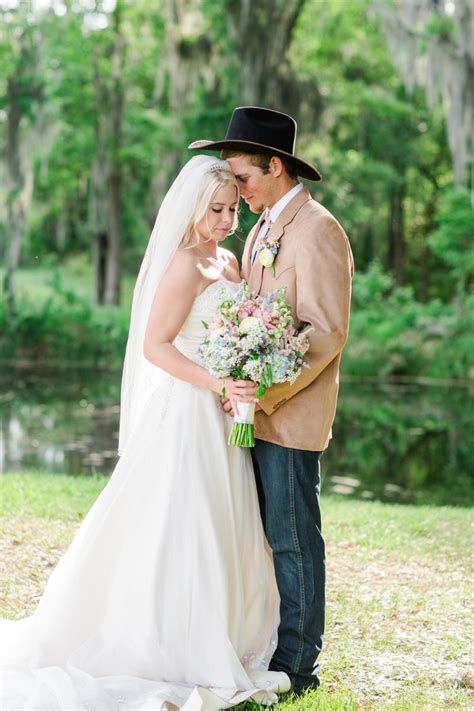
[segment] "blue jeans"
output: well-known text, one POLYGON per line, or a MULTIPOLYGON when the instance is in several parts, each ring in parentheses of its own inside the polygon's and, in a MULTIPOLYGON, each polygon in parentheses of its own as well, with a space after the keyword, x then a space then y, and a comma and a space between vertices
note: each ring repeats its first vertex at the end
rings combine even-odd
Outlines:
POLYGON ((320 453, 287 448, 257 439, 252 451, 261 511, 267 538, 272 549, 276 575, 281 601, 280 611, 281 621, 278 633, 278 646, 271 661, 270 669, 286 672, 290 677, 293 688, 297 691, 309 686, 319 686, 317 658, 321 650, 324 630, 325 610, 325 547, 321 532, 321 518, 319 504, 320 482, 320 453))

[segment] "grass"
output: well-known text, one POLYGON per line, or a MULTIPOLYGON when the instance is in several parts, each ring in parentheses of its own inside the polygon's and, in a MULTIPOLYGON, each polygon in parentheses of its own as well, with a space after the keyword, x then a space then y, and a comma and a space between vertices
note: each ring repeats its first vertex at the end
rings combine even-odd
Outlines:
MULTIPOLYGON (((281 711, 382 709, 399 711, 425 709, 470 709, 474 707, 472 692, 474 681, 469 659, 472 628, 470 612, 472 565, 472 524, 469 510, 444 507, 397 505, 325 497, 322 502, 328 557, 328 606, 325 648, 321 656, 322 670, 320 690, 299 698, 289 694, 274 707, 281 711)), ((2 475, 0 490, 0 557, 3 561, 0 609, 4 617, 17 618, 32 612, 50 573, 86 512, 107 481, 104 476, 74 477, 59 475, 10 473, 2 475)), ((245 704, 238 711, 257 711, 257 705, 245 704)))

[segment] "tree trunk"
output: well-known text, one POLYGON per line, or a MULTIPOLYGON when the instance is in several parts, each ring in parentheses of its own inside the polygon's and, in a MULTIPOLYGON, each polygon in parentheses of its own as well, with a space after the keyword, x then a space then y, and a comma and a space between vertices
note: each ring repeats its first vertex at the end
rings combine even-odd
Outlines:
POLYGON ((122 3, 118 1, 113 15, 114 31, 114 40, 112 60, 111 122, 111 169, 109 179, 109 229, 108 233, 109 237, 106 261, 104 303, 109 304, 118 304, 120 300, 120 219, 122 206, 121 195, 121 186, 122 180, 120 154, 122 131, 124 96, 122 80, 122 75, 124 48, 124 39, 121 31, 122 3))
MULTIPOLYGON (((91 171, 91 191, 89 207, 89 222, 93 238, 92 249, 94 268, 94 293, 95 303, 99 305, 104 303, 105 293, 105 267, 107 248, 108 247, 106 198, 107 192, 107 180, 108 170, 106 158, 104 117, 99 115, 95 126, 96 138, 96 158, 91 171)), ((96 78, 96 95, 100 93, 96 78)))
POLYGON ((217 114, 231 94, 234 105, 265 105, 287 110, 298 118, 304 89, 294 80, 286 55, 290 45, 293 30, 305 0, 225 0, 216 6, 216 16, 223 27, 214 28, 215 42, 206 24, 200 0, 166 0, 166 28, 167 36, 166 59, 157 70, 154 97, 156 101, 165 100, 174 124, 169 130, 174 134, 167 152, 167 163, 161 166, 153 183, 166 187, 181 165, 186 138, 195 139, 195 135, 186 137, 183 117, 195 104, 200 93, 208 97, 213 110, 217 114), (215 96, 223 97, 217 104, 215 96), (229 87, 229 75, 233 81, 229 87))
POLYGON ((12 454, 16 449, 16 442, 17 432, 15 437, 11 436, 13 431, 18 428, 12 427, 13 423, 18 424, 14 420, 13 413, 12 398, 6 397, 2 404, 2 416, 1 420, 2 442, 3 453, 2 462, 1 462, 3 471, 8 471, 14 468, 17 463, 12 455, 12 454))
POLYGON ((24 216, 21 203, 21 194, 24 182, 21 169, 20 148, 20 125, 22 117, 20 87, 21 87, 20 62, 17 66, 17 73, 8 79, 7 86, 7 171, 8 178, 7 217, 6 229, 8 244, 7 242, 4 288, 10 314, 13 313, 16 296, 15 275, 19 262, 22 229, 24 221, 24 216))
POLYGON ((124 49, 124 40, 121 27, 123 3, 118 0, 113 15, 113 39, 111 55, 111 77, 109 85, 100 68, 105 58, 99 54, 94 59, 94 81, 97 111, 96 126, 96 157, 92 168, 89 210, 89 222, 91 231, 94 236, 92 250, 95 276, 94 295, 96 304, 117 305, 120 300, 120 244, 122 200, 121 196, 122 174, 120 152, 122 141, 122 133, 124 94, 122 74, 124 49))
POLYGON ((361 247, 359 251, 358 268, 362 271, 366 269, 369 264, 374 260, 374 241, 373 228, 372 224, 366 224, 362 230, 361 239, 361 247))
POLYGON ((13 315, 15 307, 16 295, 16 273, 19 263, 21 241, 22 227, 24 220, 23 214, 17 205, 10 205, 8 211, 8 216, 7 229, 9 236, 9 242, 6 253, 6 258, 4 282, 4 289, 8 306, 8 312, 9 316, 13 315))
POLYGON ((26 138, 22 138, 21 124, 24 118, 32 116, 34 108, 43 101, 43 88, 40 78, 40 67, 42 35, 38 28, 26 26, 16 35, 18 46, 14 71, 7 79, 6 102, 7 115, 6 166, 7 217, 6 224, 7 243, 4 288, 10 314, 14 311, 16 297, 15 274, 20 262, 21 240, 27 219, 33 191, 33 168, 35 146, 38 140, 34 125, 30 126, 26 138))
POLYGON ((93 259, 95 279, 94 288, 94 300, 96 304, 104 304, 105 297, 106 270, 108 246, 108 236, 106 232, 101 232, 96 235, 93 244, 93 259))
POLYGON ((66 241, 67 235, 68 221, 68 217, 67 208, 63 208, 59 214, 56 221, 55 230, 55 236, 56 248, 60 256, 62 256, 65 250, 66 241))
POLYGON ((405 245, 403 211, 403 202, 405 191, 405 186, 401 185, 396 187, 392 193, 389 238, 389 266, 393 271, 396 283, 399 287, 403 282, 404 261, 405 245))
POLYGON ((101 56, 96 56, 94 60, 94 86, 97 109, 97 113, 95 125, 95 159, 91 171, 91 179, 89 209, 89 226, 93 236, 92 249, 92 256, 94 267, 94 300, 97 305, 103 304, 105 299, 105 280, 108 245, 108 184, 110 171, 106 147, 107 133, 106 121, 107 105, 107 93, 100 70, 101 56))
POLYGON ((238 62, 238 71, 236 75, 236 93, 242 104, 280 107, 284 105, 290 111, 298 113, 297 108, 287 105, 296 90, 296 84, 290 70, 286 55, 290 45, 292 32, 304 4, 304 0, 246 0, 240 3, 227 3, 227 11, 230 31, 235 43, 238 62))

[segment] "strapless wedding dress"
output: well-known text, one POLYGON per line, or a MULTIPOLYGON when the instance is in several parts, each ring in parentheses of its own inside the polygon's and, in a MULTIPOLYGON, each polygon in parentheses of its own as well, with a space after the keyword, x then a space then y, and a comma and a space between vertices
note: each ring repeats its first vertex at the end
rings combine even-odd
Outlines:
MULTIPOLYGON (((230 447, 225 443, 233 420, 222 411, 217 394, 166 375, 149 400, 141 420, 107 484, 80 527, 70 547, 53 572, 35 613, 24 621, 0 621, 0 707, 2 711, 21 710, 103 711, 172 709, 207 710, 227 708, 252 697, 259 703, 268 704, 276 700, 275 692, 287 690, 289 681, 285 674, 266 671, 276 645, 276 634, 279 621, 279 600, 270 550, 263 533, 249 450, 230 447)), ((213 317, 224 290, 231 292, 237 285, 221 280, 210 285, 197 299, 174 344, 193 361, 199 362, 198 348, 203 336, 202 322, 213 317)))

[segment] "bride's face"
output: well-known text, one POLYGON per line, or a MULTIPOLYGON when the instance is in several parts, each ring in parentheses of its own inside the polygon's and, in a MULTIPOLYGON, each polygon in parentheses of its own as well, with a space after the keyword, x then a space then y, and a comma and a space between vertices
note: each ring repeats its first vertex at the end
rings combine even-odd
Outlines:
POLYGON ((205 215, 196 225, 196 230, 200 238, 205 241, 211 240, 220 241, 226 238, 233 226, 238 203, 238 196, 237 187, 231 183, 226 183, 215 192, 212 198, 205 215))

